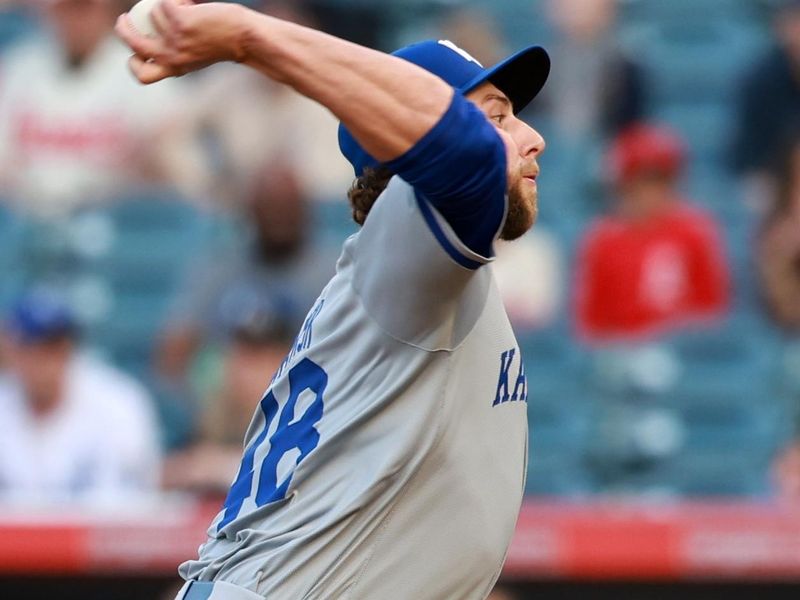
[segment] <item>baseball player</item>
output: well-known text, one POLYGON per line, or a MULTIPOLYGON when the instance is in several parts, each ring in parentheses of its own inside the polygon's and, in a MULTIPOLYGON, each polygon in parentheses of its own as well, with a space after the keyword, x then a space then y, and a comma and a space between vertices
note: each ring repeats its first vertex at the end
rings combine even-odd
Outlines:
POLYGON ((296 599, 483 599, 489 594, 501 569, 523 496, 527 451, 527 384, 520 353, 489 268, 495 238, 514 239, 531 227, 536 217, 538 157, 544 149, 543 137, 515 116, 543 87, 550 61, 542 48, 527 48, 488 70, 449 41, 423 41, 390 56, 234 5, 163 0, 152 15, 160 37, 138 36, 124 14, 116 28, 135 53, 129 66, 141 82, 149 83, 224 60, 237 60, 325 105, 341 120, 340 145, 358 177, 350 195, 361 230, 346 241, 333 280, 324 288, 258 406, 246 436, 242 464, 223 507, 211 525, 197 560, 184 563, 179 571, 187 581, 179 600, 296 599))

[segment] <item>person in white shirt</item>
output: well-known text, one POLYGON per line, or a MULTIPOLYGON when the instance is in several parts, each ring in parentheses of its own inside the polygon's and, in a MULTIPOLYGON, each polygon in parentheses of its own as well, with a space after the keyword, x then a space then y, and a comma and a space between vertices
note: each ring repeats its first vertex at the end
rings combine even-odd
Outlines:
MULTIPOLYGON (((207 73, 193 74, 187 81, 193 86, 180 111, 170 122, 164 136, 170 143, 157 145, 158 161, 186 195, 208 201, 215 205, 238 210, 267 165, 278 163, 288 166, 298 174, 302 193, 312 200, 335 201, 352 180, 352 168, 339 153, 336 141, 338 121, 328 110, 290 88, 276 83, 250 70, 243 70, 230 63, 213 66, 207 73)), ((259 2, 253 3, 263 12, 297 23, 313 26, 313 15, 295 2, 259 2)))
POLYGON ((157 427, 151 399, 140 383, 113 367, 78 351, 76 324, 68 305, 51 289, 39 288, 26 293, 13 308, 5 324, 4 361, 8 371, 0 376, 0 484, 0 501, 44 504, 70 502, 115 502, 135 498, 153 490, 159 479, 160 453, 157 427))
POLYGON ((45 26, 44 30, 25 39, 7 51, 0 61, 0 196, 13 202, 26 212, 42 217, 54 217, 68 214, 80 206, 104 201, 126 185, 167 176, 151 158, 150 148, 175 112, 182 82, 172 81, 146 90, 118 65, 130 52, 111 35, 115 17, 129 4, 122 0, 34 0, 45 26))

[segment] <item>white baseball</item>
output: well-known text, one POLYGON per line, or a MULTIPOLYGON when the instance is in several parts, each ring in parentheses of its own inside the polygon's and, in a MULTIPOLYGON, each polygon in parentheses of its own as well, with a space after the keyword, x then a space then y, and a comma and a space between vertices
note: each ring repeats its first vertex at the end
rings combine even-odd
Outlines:
POLYGON ((150 16, 153 9, 160 0, 141 0, 132 7, 128 14, 131 23, 138 33, 148 37, 158 37, 158 33, 154 26, 150 16))

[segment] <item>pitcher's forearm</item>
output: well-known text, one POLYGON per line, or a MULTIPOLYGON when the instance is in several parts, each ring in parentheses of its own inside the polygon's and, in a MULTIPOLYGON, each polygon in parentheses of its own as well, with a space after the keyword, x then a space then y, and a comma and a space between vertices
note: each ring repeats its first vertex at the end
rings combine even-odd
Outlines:
POLYGON ((128 15, 120 16, 115 30, 134 52, 129 62, 130 69, 140 82, 147 84, 201 69, 215 63, 235 60, 243 63, 319 102, 341 119, 367 152, 380 161, 387 161, 398 157, 416 144, 439 120, 449 107, 453 94, 451 87, 432 74, 401 59, 356 45, 312 29, 267 16, 239 5, 215 2, 195 4, 189 0, 162 0, 151 10, 150 19, 159 35, 147 37, 138 32, 128 15))
POLYGON ((453 93, 452 88, 435 76, 404 60, 342 40, 321 32, 267 16, 248 12, 249 20, 243 45, 245 64, 315 100, 328 108, 343 122, 368 152, 380 161, 388 161, 406 152, 436 124, 449 106, 453 93))

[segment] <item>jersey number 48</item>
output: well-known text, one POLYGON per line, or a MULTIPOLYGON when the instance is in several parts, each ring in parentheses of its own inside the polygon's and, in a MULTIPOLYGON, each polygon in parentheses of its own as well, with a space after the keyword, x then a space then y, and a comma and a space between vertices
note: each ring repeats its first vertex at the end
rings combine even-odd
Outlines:
POLYGON ((288 372, 289 396, 278 417, 279 404, 271 389, 262 399, 260 406, 265 418, 264 428, 246 450, 236 479, 232 485, 224 505, 224 514, 216 529, 220 530, 236 518, 246 500, 253 492, 253 483, 256 467, 256 455, 262 455, 260 451, 276 417, 280 420, 269 438, 269 448, 260 463, 258 482, 255 492, 255 506, 260 507, 286 497, 294 469, 319 443, 320 435, 315 426, 323 415, 323 395, 329 378, 324 370, 308 358, 304 358, 288 372), (296 414, 298 400, 305 391, 314 395, 307 407, 301 415, 296 414))

